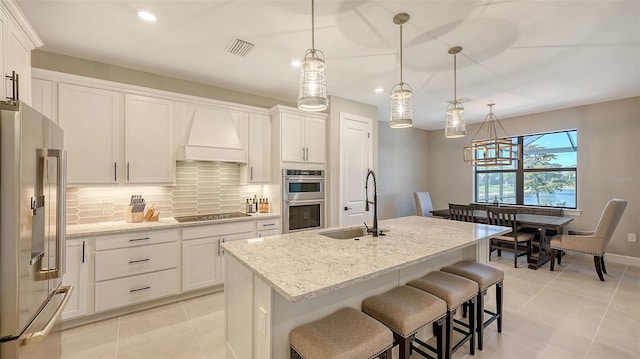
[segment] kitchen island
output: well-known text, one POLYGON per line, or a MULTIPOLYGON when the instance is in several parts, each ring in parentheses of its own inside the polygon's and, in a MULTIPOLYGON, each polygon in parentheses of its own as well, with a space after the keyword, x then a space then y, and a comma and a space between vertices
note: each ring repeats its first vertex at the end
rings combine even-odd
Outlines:
POLYGON ((313 321, 347 305, 359 309, 362 299, 385 291, 459 260, 468 259, 486 263, 489 255, 488 238, 509 232, 510 228, 413 216, 380 221, 380 227, 387 235, 379 237, 365 236, 348 239, 334 239, 321 234, 340 229, 332 228, 292 233, 244 241, 227 242, 222 246, 227 254, 225 276, 226 340, 227 358, 288 358, 288 335, 291 330, 301 324, 313 321))

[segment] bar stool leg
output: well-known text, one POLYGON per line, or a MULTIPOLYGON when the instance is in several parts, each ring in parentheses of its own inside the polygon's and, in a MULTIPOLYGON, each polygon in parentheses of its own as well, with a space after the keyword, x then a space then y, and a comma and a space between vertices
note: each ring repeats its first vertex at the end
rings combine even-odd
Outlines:
POLYGON ((476 328, 478 335, 478 349, 483 351, 483 339, 484 317, 484 293, 487 291, 479 290, 476 300, 477 302, 477 315, 476 328))
POLYGON ((409 359, 411 350, 410 348, 411 346, 411 336, 406 338, 401 337, 401 336, 394 333, 394 338, 399 344, 399 358, 402 359, 409 359))
POLYGON ((453 350, 452 349, 452 340, 454 331, 453 328, 453 312, 448 309, 446 317, 446 334, 444 335, 445 345, 445 359, 451 359, 453 350))
POLYGON ((497 313, 499 314, 497 320, 497 325, 498 333, 502 333, 502 328, 503 306, 503 282, 500 282, 496 284, 496 295, 497 313))
POLYGON ((436 336, 437 359, 443 359, 445 353, 444 352, 443 324, 443 320, 442 318, 433 323, 433 331, 435 338, 436 336))
POLYGON ((474 299, 473 298, 469 304, 469 317, 468 324, 469 322, 470 342, 470 355, 474 356, 475 352, 475 346, 476 330, 475 325, 476 321, 473 319, 476 318, 475 307, 474 299))

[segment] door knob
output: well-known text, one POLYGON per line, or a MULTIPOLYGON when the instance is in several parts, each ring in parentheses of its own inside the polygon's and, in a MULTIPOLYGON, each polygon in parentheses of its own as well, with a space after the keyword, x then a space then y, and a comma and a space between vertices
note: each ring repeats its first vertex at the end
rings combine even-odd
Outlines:
POLYGON ((353 208, 345 206, 344 209, 346 211, 350 210, 351 209, 353 208))

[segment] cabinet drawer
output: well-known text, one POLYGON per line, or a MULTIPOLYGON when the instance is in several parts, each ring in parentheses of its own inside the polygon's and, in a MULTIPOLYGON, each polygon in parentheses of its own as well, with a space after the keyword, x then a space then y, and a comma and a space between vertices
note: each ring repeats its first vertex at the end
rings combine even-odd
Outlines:
POLYGON ((163 230, 129 233, 106 236, 100 236, 96 237, 96 243, 95 247, 97 251, 109 249, 130 247, 142 245, 172 242, 177 241, 178 235, 178 230, 163 230))
POLYGON ((275 229, 279 229, 280 227, 280 218, 272 218, 270 219, 265 219, 257 220, 257 228, 256 226, 257 231, 270 230, 275 229))
POLYGON ((280 234, 279 231, 279 229, 269 229, 267 230, 263 230, 256 232, 258 233, 258 237, 263 237, 280 234))
POLYGON ((183 240, 206 237, 222 236, 230 234, 248 232, 253 232, 255 229, 255 221, 244 221, 242 222, 238 222, 219 224, 188 227, 182 229, 183 240))
POLYGON ((172 269, 159 272, 112 280, 101 282, 95 284, 95 311, 97 312, 119 307, 130 305, 170 295, 175 295, 178 291, 178 273, 177 269, 172 269))
POLYGON ((178 264, 177 246, 177 242, 167 243, 129 248, 125 248, 96 252, 95 255, 95 281, 99 281, 132 275, 145 273, 172 268, 176 268, 178 264))

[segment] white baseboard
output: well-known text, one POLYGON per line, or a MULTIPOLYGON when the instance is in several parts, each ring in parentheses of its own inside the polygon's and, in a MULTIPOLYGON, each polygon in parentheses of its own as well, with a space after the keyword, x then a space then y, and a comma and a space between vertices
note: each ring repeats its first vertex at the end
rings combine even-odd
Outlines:
POLYGON ((615 254, 606 253, 605 258, 606 262, 616 263, 621 264, 636 266, 640 267, 640 258, 621 255, 615 254))
MULTIPOLYGON (((605 253, 605 263, 613 263, 625 265, 629 265, 636 266, 640 267, 640 258, 608 253, 605 253)), ((573 255, 579 256, 587 258, 593 258, 593 255, 577 252, 569 251, 566 253, 573 255)))

